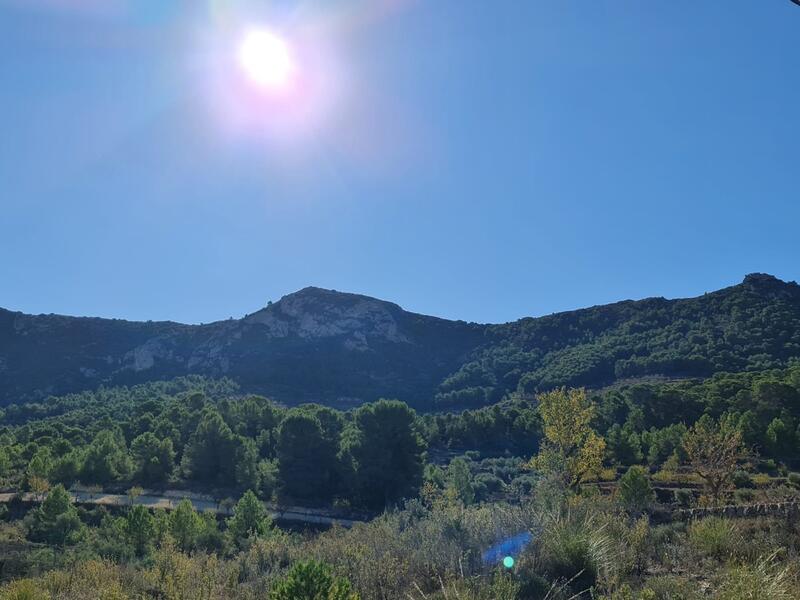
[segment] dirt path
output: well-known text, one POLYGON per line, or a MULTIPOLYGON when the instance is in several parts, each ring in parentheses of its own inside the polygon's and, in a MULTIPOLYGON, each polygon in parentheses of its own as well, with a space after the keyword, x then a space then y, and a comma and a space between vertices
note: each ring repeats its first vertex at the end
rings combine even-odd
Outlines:
MULTIPOLYGON (((232 509, 226 506, 222 506, 217 502, 192 496, 183 496, 177 492, 173 492, 168 495, 151 495, 145 494, 135 497, 132 502, 130 497, 126 495, 100 492, 74 491, 69 492, 76 504, 118 506, 142 505, 152 509, 173 510, 183 498, 189 500, 197 511, 201 512, 210 511, 222 515, 232 515, 232 509)), ((363 520, 348 518, 342 518, 325 514, 321 511, 299 507, 279 507, 267 505, 268 511, 275 521, 304 523, 318 525, 337 525, 345 527, 350 527, 363 520)), ((22 502, 33 503, 41 502, 41 498, 31 493, 21 493, 22 502)), ((0 503, 10 503, 18 494, 14 492, 0 493, 0 503)))

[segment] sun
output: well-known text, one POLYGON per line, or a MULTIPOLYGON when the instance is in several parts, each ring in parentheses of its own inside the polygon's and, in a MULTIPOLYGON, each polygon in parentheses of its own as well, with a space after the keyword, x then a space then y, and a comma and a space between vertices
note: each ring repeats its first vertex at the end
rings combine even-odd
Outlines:
POLYGON ((285 90, 291 83, 295 67, 289 46, 286 41, 279 36, 267 30, 252 30, 245 35, 240 44, 238 54, 239 65, 248 78, 259 87, 275 91, 285 90))

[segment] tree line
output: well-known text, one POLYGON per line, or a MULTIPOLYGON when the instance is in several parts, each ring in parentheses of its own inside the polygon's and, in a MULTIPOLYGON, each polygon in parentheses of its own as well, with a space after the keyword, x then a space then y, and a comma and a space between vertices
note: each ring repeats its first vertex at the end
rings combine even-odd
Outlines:
POLYGON ((800 286, 765 275, 752 274, 741 284, 696 298, 677 300, 658 298, 624 302, 518 321, 491 327, 485 344, 457 371, 441 381, 436 398, 439 409, 468 408, 494 404, 513 392, 533 395, 562 386, 598 388, 624 379, 651 376, 708 378, 718 373, 752 372, 786 368, 797 364, 800 356, 800 286))
MULTIPOLYGON (((514 394, 494 406, 457 413, 417 414, 401 402, 384 400, 345 412, 312 403, 288 409, 259 396, 240 394, 232 382, 190 378, 51 398, 41 403, 7 407, 0 422, 0 476, 8 487, 39 489, 47 485, 80 483, 105 487, 187 487, 232 496, 252 488, 260 497, 312 505, 332 504, 379 509, 415 495, 424 481, 445 479, 444 473, 437 465, 460 453, 477 453, 479 457, 521 458, 511 470, 489 464, 484 472, 479 461, 466 460, 479 497, 492 497, 513 481, 528 488, 526 471, 518 465, 537 453, 545 437, 542 395, 514 394)), ((644 465, 654 469, 687 461, 683 443, 691 427, 703 418, 735 424, 746 446, 762 457, 792 465, 800 458, 800 366, 781 370, 717 375, 707 380, 641 383, 587 393, 594 407, 590 425, 604 441, 603 460, 606 465, 644 465)))
MULTIPOLYGON (((109 402, 101 405, 88 393, 83 404, 72 397, 51 400, 53 415, 39 420, 25 419, 23 425, 5 425, 0 432, 0 476, 33 490, 58 483, 68 487, 78 482, 102 487, 139 485, 160 488, 175 484, 228 494, 253 489, 262 497, 309 504, 329 504, 335 500, 354 506, 378 509, 415 494, 422 482, 426 446, 415 412, 402 402, 387 400, 366 404, 347 414, 315 403, 287 409, 259 396, 213 398, 202 391, 183 391, 137 401, 141 386, 132 395, 119 388, 110 398, 106 390, 101 393, 109 402)), ((6 420, 22 419, 23 411, 13 407, 6 412, 6 420)))

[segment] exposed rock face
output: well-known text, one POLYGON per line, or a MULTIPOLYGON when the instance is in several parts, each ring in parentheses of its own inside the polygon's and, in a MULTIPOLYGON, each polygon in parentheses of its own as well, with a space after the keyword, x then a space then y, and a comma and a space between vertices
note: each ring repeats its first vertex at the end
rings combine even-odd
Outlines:
POLYGON ((153 367, 157 358, 167 358, 169 355, 156 338, 148 341, 146 343, 133 349, 125 355, 124 360, 125 366, 136 371, 144 371, 153 367))
POLYGON ((395 343, 411 343, 410 339, 400 331, 394 315, 403 311, 396 305, 353 294, 344 294, 316 288, 308 288, 282 298, 278 303, 246 317, 243 321, 244 326, 256 324, 265 326, 272 337, 285 337, 294 336, 307 339, 347 336, 346 342, 352 349, 363 350, 368 348, 368 338, 376 338, 395 343))

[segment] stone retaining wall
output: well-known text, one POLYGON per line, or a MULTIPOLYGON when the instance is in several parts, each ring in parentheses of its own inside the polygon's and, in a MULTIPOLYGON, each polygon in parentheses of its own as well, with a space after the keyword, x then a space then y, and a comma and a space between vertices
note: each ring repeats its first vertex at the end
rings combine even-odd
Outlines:
POLYGON ((733 505, 716 507, 685 509, 674 511, 673 516, 674 520, 692 520, 712 516, 716 516, 728 518, 743 518, 765 516, 773 517, 800 518, 800 502, 779 502, 775 503, 765 503, 750 505, 733 505))

